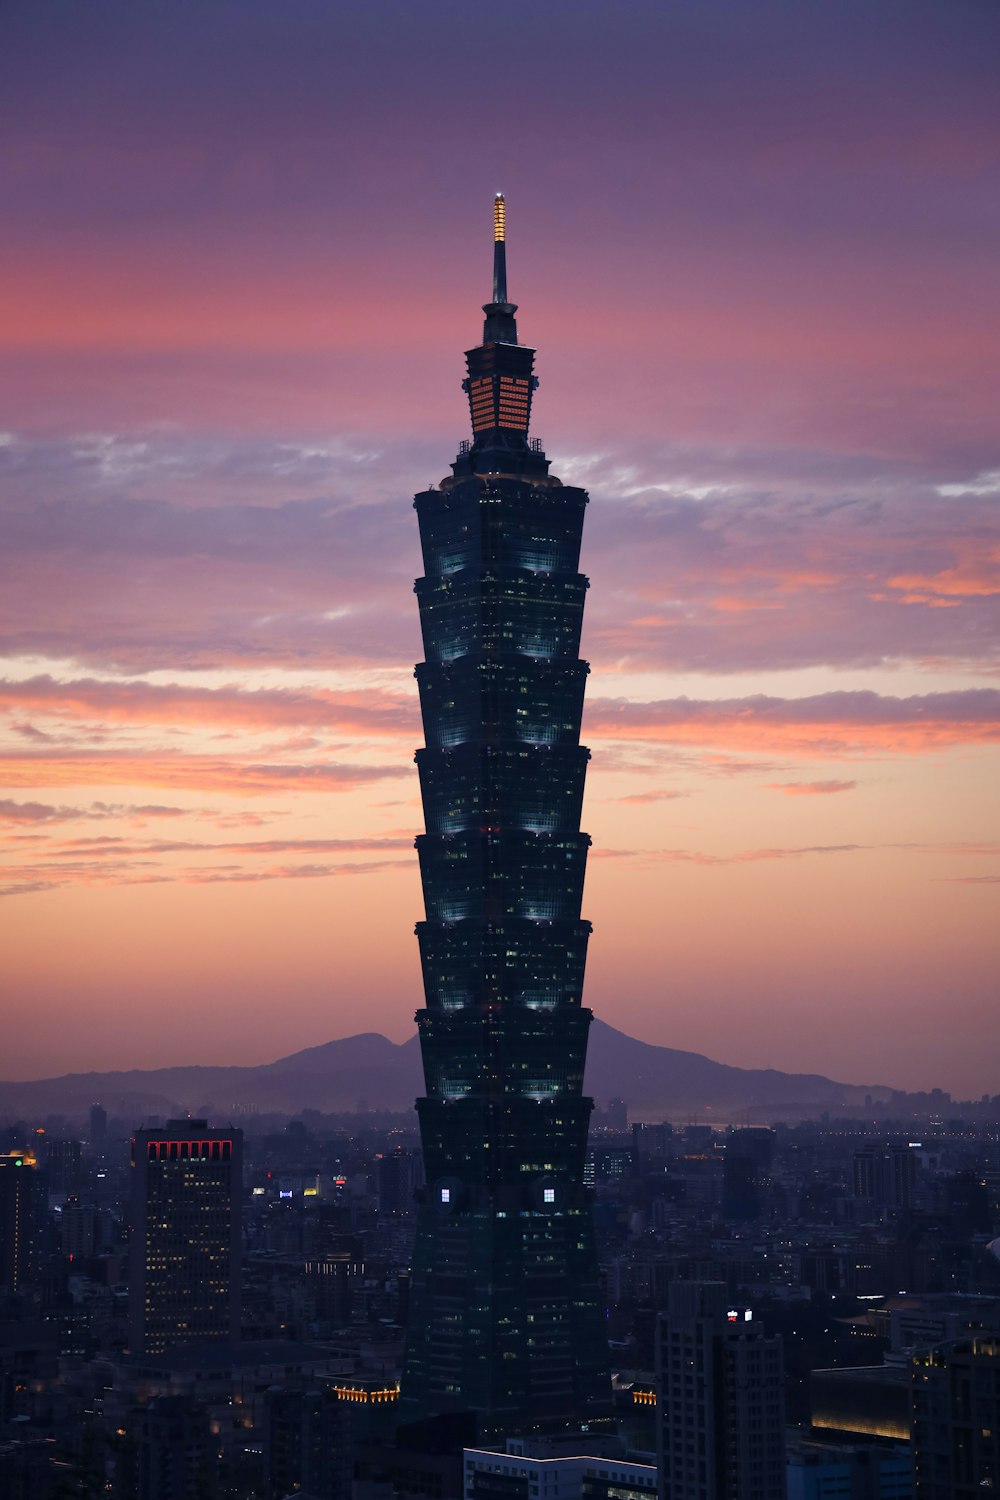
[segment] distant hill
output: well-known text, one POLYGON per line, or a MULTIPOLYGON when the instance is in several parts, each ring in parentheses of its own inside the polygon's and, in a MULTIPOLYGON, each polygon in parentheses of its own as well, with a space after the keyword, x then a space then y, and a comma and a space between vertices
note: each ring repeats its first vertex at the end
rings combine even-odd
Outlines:
MULTIPOLYGON (((379 1033, 364 1033, 315 1046, 259 1067, 187 1067, 76 1074, 29 1082, 0 1082, 0 1118, 33 1120, 54 1113, 82 1119, 92 1103, 99 1100, 112 1115, 140 1120, 146 1116, 190 1113, 224 1115, 241 1106, 255 1106, 259 1113, 295 1114, 309 1108, 332 1113, 371 1109, 406 1110, 423 1088, 417 1037, 397 1046, 379 1033)), ((760 1117, 770 1111, 798 1116, 862 1102, 866 1093, 884 1099, 894 1092, 883 1086, 851 1086, 818 1075, 738 1068, 718 1063, 702 1055, 641 1042, 595 1019, 588 1051, 586 1089, 602 1107, 610 1098, 624 1098, 633 1116, 654 1119, 711 1112, 721 1119, 748 1113, 760 1117)))

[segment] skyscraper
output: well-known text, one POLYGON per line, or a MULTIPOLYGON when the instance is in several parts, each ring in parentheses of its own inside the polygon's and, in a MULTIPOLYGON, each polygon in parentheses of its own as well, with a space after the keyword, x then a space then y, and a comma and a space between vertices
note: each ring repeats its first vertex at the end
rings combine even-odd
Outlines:
POLYGON ((416 668, 426 745, 417 754, 426 830, 417 840, 427 919, 418 924, 426 1007, 417 1014, 427 1094, 417 1102, 427 1183, 419 1209, 401 1403, 404 1419, 472 1410, 484 1434, 604 1415, 610 1410, 608 1363, 590 1205, 582 1176, 591 1100, 581 1095, 590 1012, 581 1003, 589 923, 580 917, 588 838, 579 828, 588 750, 578 743, 587 666, 578 653, 587 580, 577 571, 586 493, 553 477, 539 440, 528 441, 535 350, 520 343, 506 284, 505 203, 499 194, 494 205, 494 275, 481 344, 465 354, 473 440, 463 442, 449 479, 415 497, 425 574, 416 584, 426 660, 416 668))
POLYGON ((130 1217, 129 1338, 131 1354, 158 1354, 171 1345, 211 1339, 238 1341, 240 1324, 242 1132, 207 1128, 205 1120, 168 1121, 164 1130, 138 1130, 133 1138, 130 1217))
POLYGON ((910 1361, 914 1494, 918 1500, 968 1500, 1000 1489, 1000 1330, 971 1330, 968 1337, 914 1353, 910 1361))
POLYGON ((785 1487, 782 1343, 778 1336, 767 1336, 746 1307, 728 1302, 724 1283, 677 1281, 668 1288, 668 1311, 659 1318, 657 1341, 659 1500, 785 1500, 785 1487))
POLYGON ((23 1289, 31 1271, 34 1232, 38 1206, 37 1162, 34 1156, 24 1151, 11 1151, 0 1156, 0 1293, 15 1293, 23 1289))

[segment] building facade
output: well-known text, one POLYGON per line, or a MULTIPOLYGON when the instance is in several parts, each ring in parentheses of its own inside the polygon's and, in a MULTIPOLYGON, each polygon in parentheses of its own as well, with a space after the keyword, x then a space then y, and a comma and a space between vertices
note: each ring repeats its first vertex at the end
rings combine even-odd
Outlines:
POLYGON ((910 1363, 914 1489, 915 1500, 969 1500, 973 1497, 1000 1492, 1000 1332, 975 1332, 969 1337, 913 1354, 910 1363))
POLYGON ((164 1130, 139 1130, 132 1139, 130 1213, 129 1342, 132 1355, 159 1354, 170 1346, 208 1340, 239 1341, 240 1318, 241 1199, 242 1195, 242 1132, 232 1129, 209 1129, 204 1120, 168 1121, 164 1130))
POLYGON ((29 1279, 32 1267, 35 1229, 40 1198, 36 1157, 25 1151, 13 1151, 0 1155, 0 1293, 16 1293, 22 1290, 29 1279))
MULTIPOLYGON (((506 1451, 464 1449, 464 1500, 656 1500, 656 1470, 654 1466, 631 1461, 616 1453, 600 1454, 557 1453, 530 1444, 520 1450, 510 1443, 506 1451)), ((586 1439, 578 1433, 576 1447, 587 1447, 586 1439)))
POLYGON ((855 1442, 825 1442, 795 1436, 787 1447, 787 1500, 912 1500, 913 1490, 912 1459, 908 1444, 884 1443, 878 1439, 855 1442))
POLYGON ((784 1418, 782 1345, 779 1337, 766 1335, 747 1307, 728 1301, 724 1282, 674 1282, 668 1289, 668 1311, 659 1318, 657 1341, 659 1500, 785 1500, 784 1418))
POLYGON ((472 1410, 484 1434, 609 1414, 610 1380, 589 1194, 582 1184, 591 1101, 581 1093, 590 1013, 581 1004, 589 925, 580 914, 589 837, 579 829, 588 750, 578 742, 588 665, 578 658, 586 580, 577 569, 587 493, 555 479, 538 441, 528 441, 535 350, 518 343, 514 305, 507 300, 503 198, 495 203, 494 286, 481 344, 466 353, 473 440, 462 444, 451 478, 415 497, 425 573, 416 583, 425 658, 416 670, 426 742, 417 755, 426 830, 417 840, 426 915, 418 927, 426 1006, 417 1013, 426 1092, 417 1102, 427 1183, 419 1206, 401 1406, 408 1420, 472 1410))

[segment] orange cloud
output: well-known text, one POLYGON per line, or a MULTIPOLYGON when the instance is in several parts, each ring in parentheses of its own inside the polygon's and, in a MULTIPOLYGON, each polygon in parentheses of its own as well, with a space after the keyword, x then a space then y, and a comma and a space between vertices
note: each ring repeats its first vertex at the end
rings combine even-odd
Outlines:
POLYGON ((199 792, 209 790, 238 796, 266 794, 275 791, 346 791, 377 780, 413 774, 410 764, 371 766, 335 764, 266 764, 211 756, 127 753, 81 753, 57 755, 28 755, 13 753, 0 754, 0 774, 10 787, 43 787, 96 785, 167 787, 199 792))
POLYGON ((991 744, 1000 742, 1000 692, 993 689, 972 689, 903 698, 884 696, 871 692, 836 692, 789 700, 757 694, 743 699, 713 700, 674 699, 648 703, 597 698, 587 707, 586 730, 592 737, 720 747, 733 751, 778 751, 799 756, 840 757, 869 753, 900 754, 927 752, 962 744, 991 744))
POLYGON ((848 791, 856 788, 858 782, 851 780, 827 780, 823 781, 790 783, 771 783, 768 788, 793 796, 826 795, 848 791))
POLYGON ((689 792, 676 789, 659 789, 625 795, 609 800, 619 803, 638 805, 652 804, 660 801, 678 799, 690 796, 689 792))
POLYGON ((214 689, 154 684, 144 681, 108 681, 97 679, 59 681, 47 674, 23 681, 0 680, 0 705, 21 713, 45 713, 63 718, 176 725, 234 724, 246 727, 323 727, 342 734, 395 734, 415 732, 420 720, 415 699, 372 689, 360 692, 334 692, 327 690, 245 689, 233 684, 214 689))

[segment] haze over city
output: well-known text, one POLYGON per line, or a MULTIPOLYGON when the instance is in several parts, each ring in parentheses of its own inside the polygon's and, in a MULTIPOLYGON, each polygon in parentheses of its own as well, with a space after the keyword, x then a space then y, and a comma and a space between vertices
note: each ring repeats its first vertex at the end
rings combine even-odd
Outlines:
POLYGON ((467 426, 461 352, 478 341, 488 285, 492 193, 507 193, 510 291, 541 379, 532 418, 556 472, 591 492, 581 566, 591 579, 581 654, 592 663, 582 735, 593 752, 582 825, 593 837, 583 911, 594 923, 584 1003, 629 1035, 729 1062, 974 1096, 996 1091, 997 801, 1000 444, 996 435, 999 15, 989 4, 648 4, 504 7, 512 73, 494 99, 482 71, 499 22, 492 9, 451 3, 295 6, 181 3, 156 27, 133 5, 20 7, 4 17, 6 266, 0 279, 3 679, 5 1078, 172 1063, 255 1063, 361 1030, 406 1039, 419 998, 416 746, 422 742, 412 666, 422 655, 412 580, 421 570, 412 492, 443 477, 467 426))

